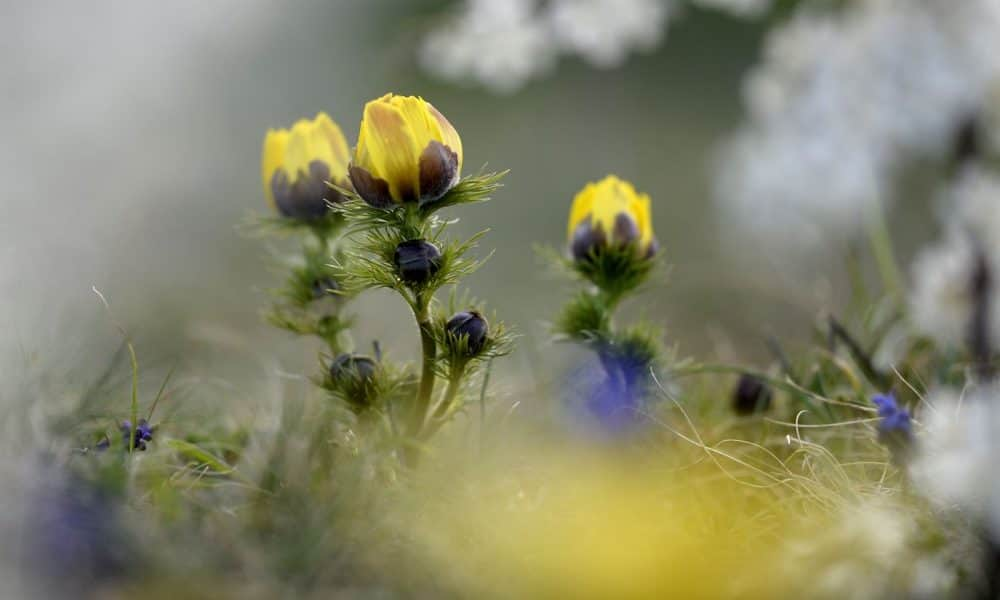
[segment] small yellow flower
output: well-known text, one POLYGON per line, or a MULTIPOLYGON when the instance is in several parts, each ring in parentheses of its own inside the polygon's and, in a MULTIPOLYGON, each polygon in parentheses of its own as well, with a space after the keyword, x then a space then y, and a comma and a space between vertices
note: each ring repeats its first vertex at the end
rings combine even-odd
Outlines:
POLYGON ((406 202, 429 202, 439 199, 457 183, 460 176, 463 157, 460 137, 448 120, 429 103, 418 97, 387 95, 366 103, 353 160, 349 170, 350 178, 358 194, 372 206, 383 208, 406 202))
POLYGON ((326 215, 328 210, 326 200, 333 202, 343 201, 341 195, 327 185, 327 181, 344 187, 347 183, 347 171, 349 156, 348 146, 342 131, 327 114, 320 111, 313 120, 301 119, 289 129, 268 130, 264 141, 262 157, 262 182, 266 198, 283 216, 307 220, 320 218, 326 215))
POLYGON ((570 250, 575 260, 585 260, 595 252, 607 247, 622 248, 633 246, 640 258, 649 258, 656 253, 658 246, 653 234, 650 210, 650 199, 648 195, 638 193, 630 182, 623 181, 612 174, 597 183, 589 183, 575 196, 569 217, 568 232, 570 250))

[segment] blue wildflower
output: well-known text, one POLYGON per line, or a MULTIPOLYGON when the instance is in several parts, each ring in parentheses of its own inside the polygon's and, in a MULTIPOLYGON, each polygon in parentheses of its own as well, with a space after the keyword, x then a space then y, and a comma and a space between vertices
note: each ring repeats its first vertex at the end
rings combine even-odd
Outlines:
POLYGON ((21 548, 23 562, 39 587, 40 597, 88 597, 107 582, 126 574, 136 550, 121 529, 121 502, 111 491, 74 475, 52 468, 43 468, 38 484, 29 491, 30 504, 25 516, 27 535, 21 548))
MULTIPOLYGON (((141 451, 145 451, 147 447, 147 442, 151 442, 153 435, 153 429, 146 419, 139 419, 138 425, 135 429, 133 447, 141 451)), ((126 420, 122 422, 121 427, 125 448, 129 448, 129 439, 132 432, 132 425, 130 421, 126 420)))
POLYGON ((912 443, 912 430, 911 415, 906 409, 899 406, 892 392, 885 394, 877 394, 872 399, 873 404, 877 407, 878 415, 881 419, 877 426, 879 441, 890 449, 895 459, 900 460, 904 458, 912 443))
POLYGON ((646 421, 642 414, 646 404, 648 367, 638 361, 600 352, 597 361, 586 361, 574 370, 566 381, 564 389, 565 397, 573 416, 580 418, 579 425, 583 425, 588 433, 611 437, 626 436, 637 431, 646 421))

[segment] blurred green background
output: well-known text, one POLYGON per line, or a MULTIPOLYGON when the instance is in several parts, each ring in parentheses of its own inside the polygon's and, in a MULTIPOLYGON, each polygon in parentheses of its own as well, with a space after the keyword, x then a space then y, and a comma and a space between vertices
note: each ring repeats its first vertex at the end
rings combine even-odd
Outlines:
MULTIPOLYGON (((668 344, 678 343, 682 355, 757 360, 763 353, 763 337, 776 332, 802 338, 823 306, 836 306, 846 295, 837 284, 844 246, 825 248, 808 271, 754 246, 726 243, 732 234, 718 227, 711 191, 712 161, 716 148, 741 121, 741 78, 759 57, 764 25, 689 9, 654 52, 633 55, 621 69, 601 70, 567 57, 552 74, 509 96, 431 79, 418 68, 415 51, 421 35, 448 3, 379 0, 285 3, 187 0, 167 3, 22 3, 6 7, 0 30, 6 93, 2 99, 5 258, 0 279, 15 352, 69 350, 75 360, 109 357, 117 337, 90 286, 97 286, 109 299, 119 320, 140 342, 140 353, 154 360, 196 356, 206 346, 241 357, 291 356, 295 371, 316 352, 262 323, 259 313, 278 277, 268 270, 268 247, 282 244, 246 238, 235 227, 252 211, 267 211, 260 188, 259 153, 264 131, 325 110, 342 125, 352 144, 364 102, 388 91, 425 96, 444 112, 463 136, 467 168, 512 169, 505 187, 492 203, 458 209, 461 233, 491 228, 481 253, 495 247, 496 255, 467 284, 519 330, 526 351, 510 362, 512 368, 526 368, 535 352, 550 352, 543 325, 558 309, 569 288, 537 262, 534 244, 563 245, 566 213, 574 193, 586 182, 616 172, 652 195, 655 229, 673 269, 630 310, 665 323, 668 344)), ((398 298, 377 292, 360 304, 359 346, 377 339, 396 357, 415 356, 418 344, 409 317, 398 298)), ((904 256, 926 228, 926 203, 914 203, 894 216, 904 256)))

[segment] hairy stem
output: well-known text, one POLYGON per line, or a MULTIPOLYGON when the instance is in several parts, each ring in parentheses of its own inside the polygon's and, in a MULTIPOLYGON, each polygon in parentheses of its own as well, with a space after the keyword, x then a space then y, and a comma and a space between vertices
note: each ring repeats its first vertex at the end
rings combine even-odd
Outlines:
POLYGON ((450 377, 445 393, 445 396, 435 410, 431 420, 428 424, 427 428, 424 433, 424 437, 430 439, 440 428, 445 423, 445 419, 451 410, 453 406, 459 390, 464 373, 464 367, 450 377))
POLYGON ((414 313, 420 333, 422 354, 422 371, 416 400, 410 423, 410 434, 414 437, 418 437, 424 424, 430 404, 435 383, 434 362, 436 355, 436 345, 433 335, 429 312, 429 300, 418 294, 414 307, 414 313))

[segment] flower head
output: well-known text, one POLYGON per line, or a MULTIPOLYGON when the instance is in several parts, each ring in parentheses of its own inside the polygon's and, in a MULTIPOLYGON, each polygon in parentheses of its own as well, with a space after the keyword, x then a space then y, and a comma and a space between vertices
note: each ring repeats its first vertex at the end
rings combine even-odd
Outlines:
POLYGON ((313 120, 301 119, 289 129, 268 130, 264 141, 262 163, 262 177, 265 196, 281 215, 288 217, 306 220, 321 218, 327 214, 327 199, 333 202, 342 201, 342 196, 328 186, 327 181, 346 186, 349 152, 346 140, 339 127, 322 111, 313 120))
POLYGON ((387 95, 366 104, 353 160, 349 169, 350 178, 359 195, 372 206, 383 208, 406 202, 431 202, 440 198, 458 182, 463 159, 462 144, 457 132, 447 119, 429 103, 419 97, 387 95))
POLYGON ((879 431, 888 433, 895 432, 902 432, 909 436, 912 432, 911 417, 907 410, 899 407, 894 395, 891 392, 887 394, 877 394, 872 399, 873 404, 877 407, 878 415, 881 419, 878 426, 879 431))
POLYGON ((574 259, 579 261, 587 259, 592 253, 611 247, 616 248, 634 247, 639 257, 651 257, 657 250, 658 246, 653 234, 650 210, 650 200, 648 195, 638 193, 632 184, 610 175, 599 182, 587 184, 574 198, 568 224, 568 234, 570 249, 574 259))
POLYGON ((890 392, 886 394, 877 394, 871 399, 877 408, 877 413, 880 418, 877 428, 879 441, 889 449, 894 460, 898 463, 906 462, 912 448, 913 436, 912 432, 911 415, 907 410, 899 406, 894 395, 890 392))

